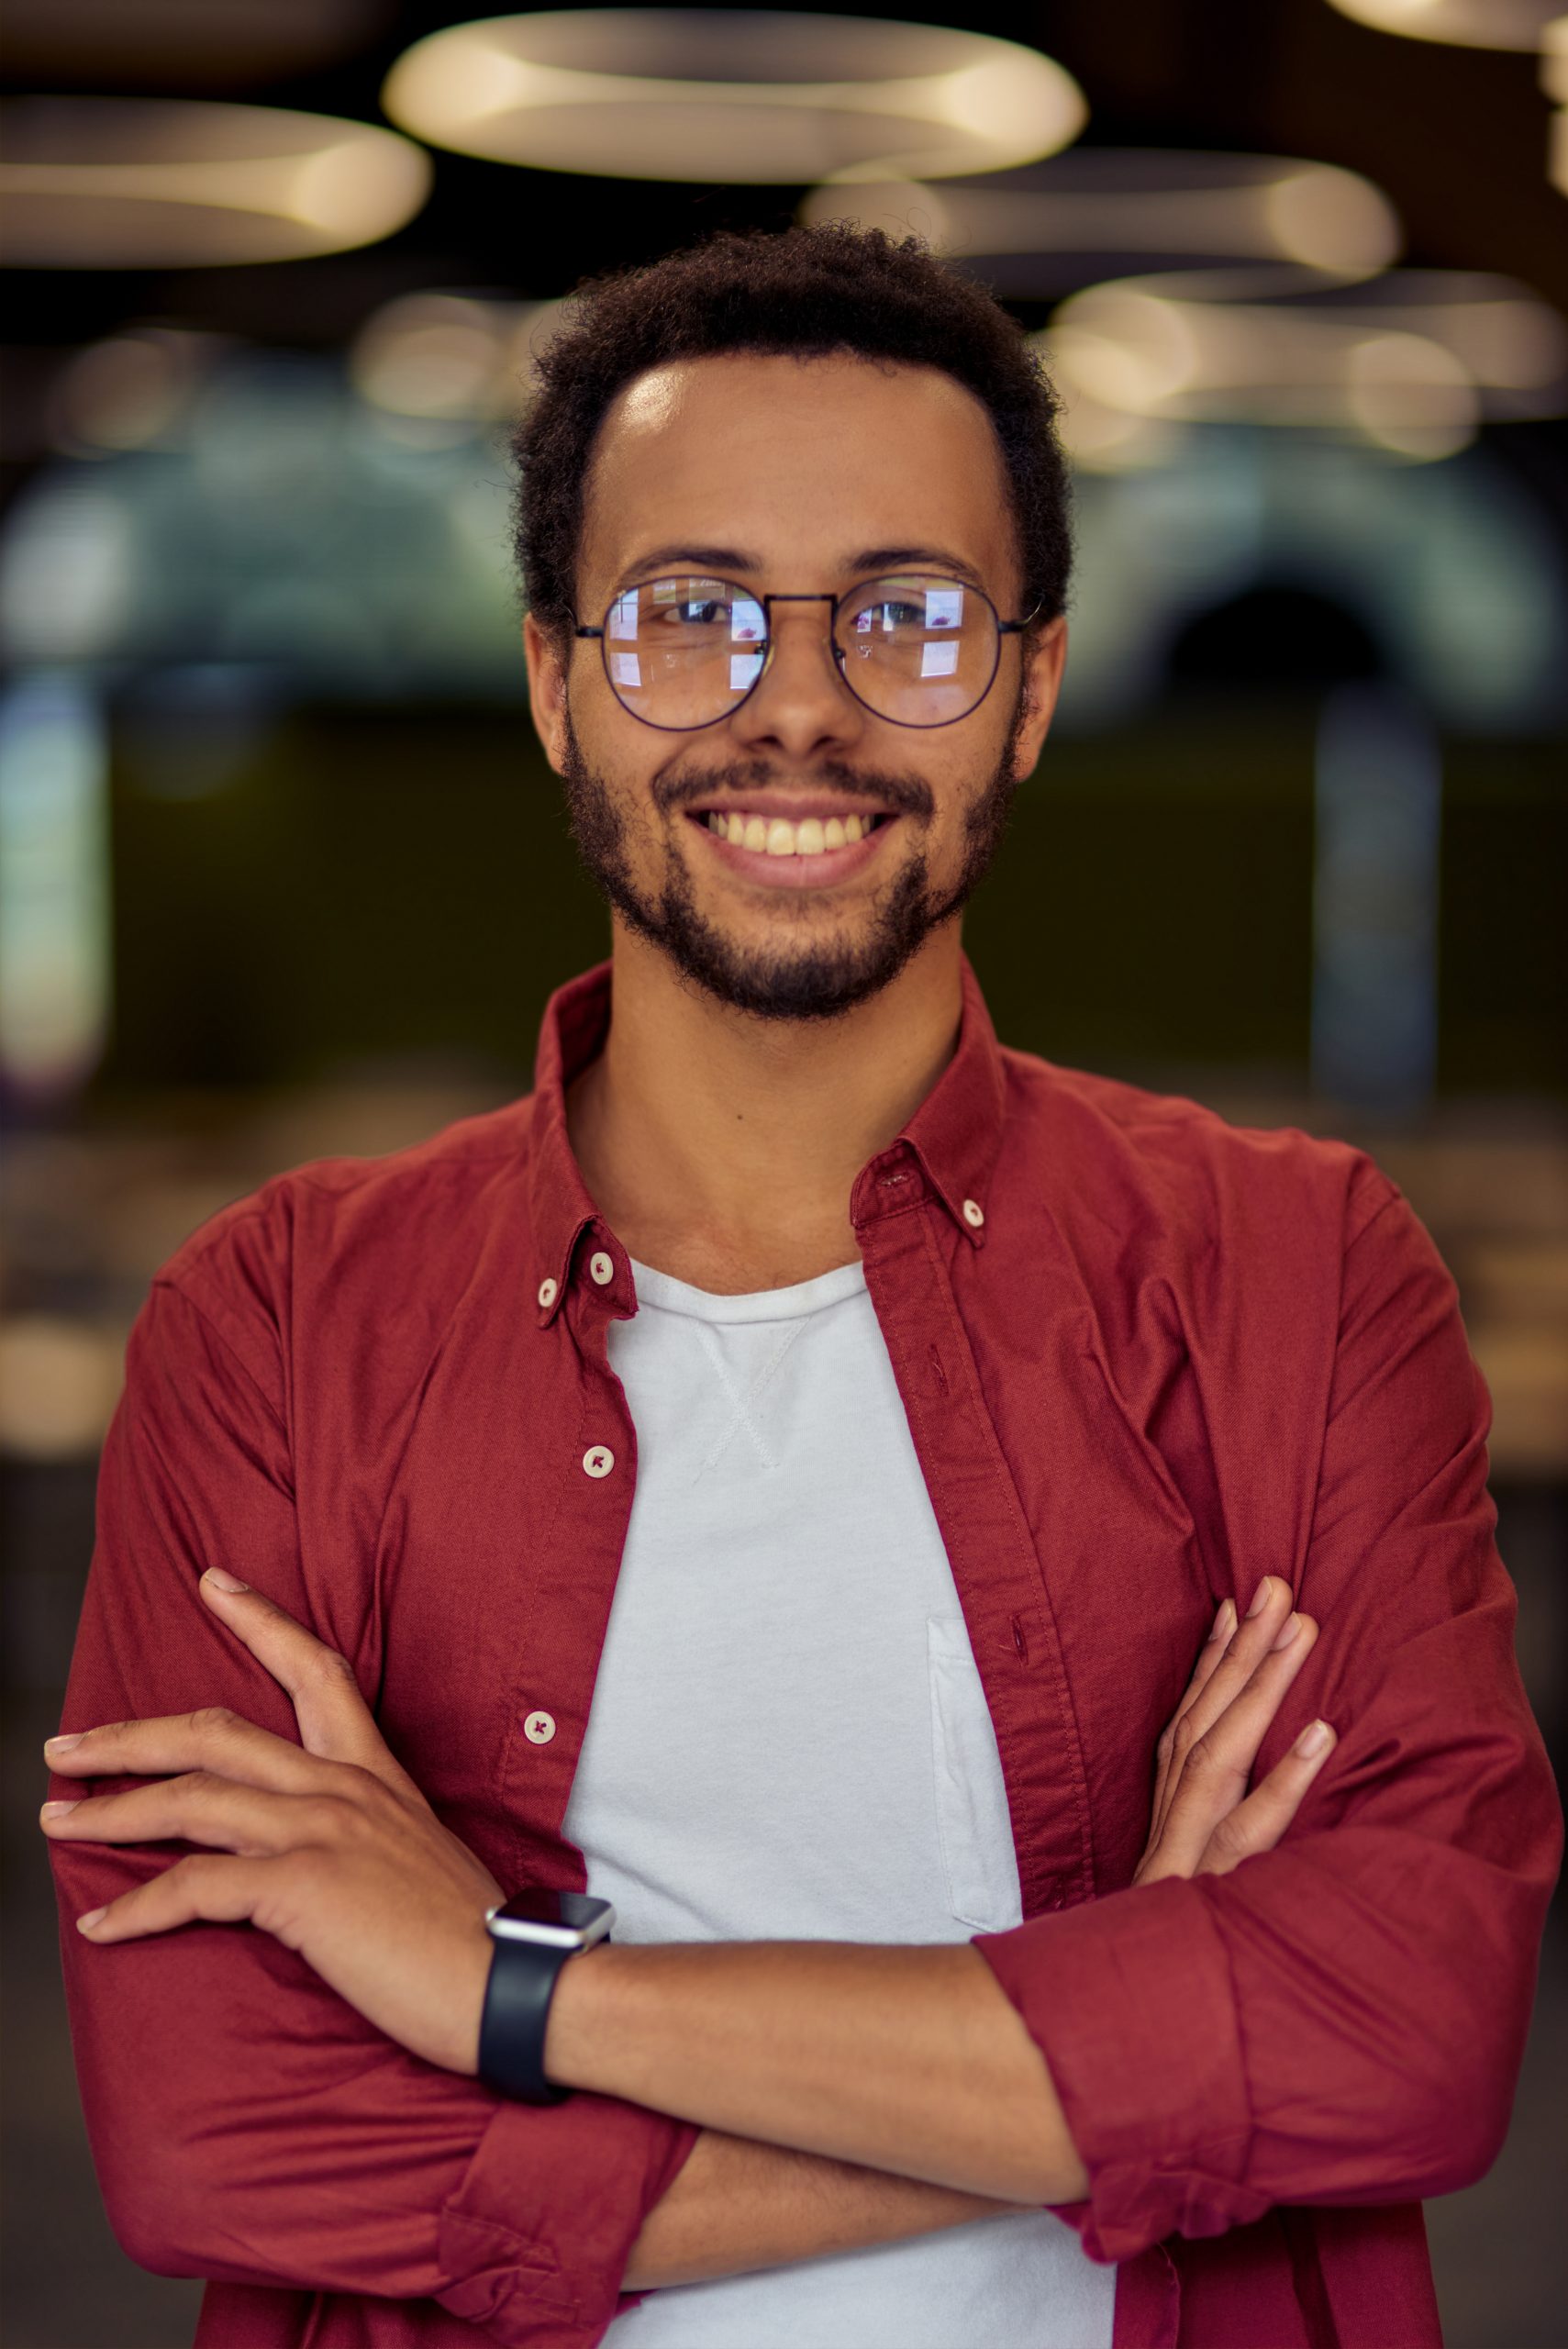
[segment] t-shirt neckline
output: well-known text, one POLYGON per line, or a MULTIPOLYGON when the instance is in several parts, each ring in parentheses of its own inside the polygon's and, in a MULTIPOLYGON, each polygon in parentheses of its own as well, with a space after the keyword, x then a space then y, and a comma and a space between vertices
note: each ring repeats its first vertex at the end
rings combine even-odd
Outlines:
POLYGON ((639 1305, 713 1323, 741 1323, 784 1320, 804 1317, 841 1302, 865 1288, 864 1264, 858 1260, 797 1284, 752 1293, 724 1295, 707 1291, 631 1259, 631 1268, 639 1305))

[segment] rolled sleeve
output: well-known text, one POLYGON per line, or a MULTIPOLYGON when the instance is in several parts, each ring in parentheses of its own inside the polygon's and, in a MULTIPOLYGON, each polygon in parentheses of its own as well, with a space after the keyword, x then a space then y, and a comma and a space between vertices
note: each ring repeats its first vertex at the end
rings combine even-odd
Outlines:
POLYGON ((613 2320, 644 2297, 621 2292, 620 2280, 645 2214, 664 2195, 699 2132, 612 2099, 579 2095, 560 2106, 538 2110, 504 2107, 489 2126, 461 2188, 441 2209, 439 2239, 439 2265, 458 2280, 438 2296, 448 2310, 518 2349, 591 2349, 613 2320))
POLYGON ((1262 2215, 1268 2199, 1246 2181, 1252 2125, 1236 2002, 1223 1942, 1190 1886, 1168 1879, 973 1943, 1047 2057, 1054 2087, 1090 2181, 1089 2199, 1057 2210, 1078 2229, 1086 2253, 1100 2262, 1120 2262, 1173 2233, 1209 2236, 1262 2215))

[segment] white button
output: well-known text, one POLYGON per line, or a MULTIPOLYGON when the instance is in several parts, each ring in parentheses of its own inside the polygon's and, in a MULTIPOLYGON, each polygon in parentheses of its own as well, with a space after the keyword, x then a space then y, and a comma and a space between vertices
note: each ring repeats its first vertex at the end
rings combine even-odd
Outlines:
POLYGON ((554 1278, 547 1278, 540 1283, 537 1293, 538 1304, 541 1309, 547 1309, 552 1306, 558 1294, 558 1285, 554 1278))
POLYGON ((594 1282, 601 1286, 609 1285, 614 1276, 614 1264, 609 1253, 598 1251, 590 1258, 589 1270, 594 1282))
POLYGON ((973 1228, 977 1229, 984 1225, 984 1210, 977 1202, 971 1198, 964 1198, 962 1207, 962 1211, 965 1220, 973 1228))
POLYGON ((582 1466, 589 1476, 597 1479, 604 1478, 611 1473, 615 1464, 615 1455, 608 1447, 597 1445, 589 1449, 583 1457, 582 1466))
POLYGON ((525 1735, 532 1743, 542 1744, 550 1742, 555 1734, 556 1724, 553 1716, 545 1710, 535 1710, 527 1716, 523 1724, 525 1735))

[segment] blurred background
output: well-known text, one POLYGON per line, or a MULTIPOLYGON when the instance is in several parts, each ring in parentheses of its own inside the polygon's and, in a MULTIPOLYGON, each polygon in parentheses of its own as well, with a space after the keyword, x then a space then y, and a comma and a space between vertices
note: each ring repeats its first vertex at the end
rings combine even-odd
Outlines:
MULTIPOLYGON (((967 933, 1002 1033, 1018 1046, 1366 1145, 1405 1188, 1451 1264, 1495 1406, 1494 1485, 1527 1685, 1560 1763, 1568 1682, 1568 17, 1529 0, 1078 0, 861 12, 572 10, 482 22, 406 0, 8 0, 4 74, 5 402, 0 476, 0 1064, 7 1126, 0 1398, 7 1920, 6 2337, 14 2349, 175 2349, 191 2339, 200 2287, 147 2277, 120 2254, 103 2219, 77 2112, 37 1811, 90 1548, 95 1452, 118 1387, 125 1333, 157 1265, 204 1217, 275 1172, 322 1153, 387 1151, 526 1089, 545 995, 603 952, 606 933, 528 725, 509 551, 507 436, 558 301, 585 274, 653 257, 706 229, 847 216, 921 233, 994 284, 1040 344, 1065 397, 1082 553, 1064 706, 967 933)), ((1486 2182, 1427 2208, 1450 2349, 1548 2349, 1568 2295, 1560 2208, 1568 1956, 1552 1936, 1512 2138, 1486 2182)))

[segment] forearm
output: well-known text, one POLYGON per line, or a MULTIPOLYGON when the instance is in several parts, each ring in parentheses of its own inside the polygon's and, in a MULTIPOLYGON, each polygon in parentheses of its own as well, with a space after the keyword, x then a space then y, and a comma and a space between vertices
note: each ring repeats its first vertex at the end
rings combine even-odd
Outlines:
POLYGON ((1018 2206, 706 2130, 664 2195, 645 2220, 622 2282, 627 2290, 643 2290, 781 2266, 798 2261, 922 2235, 1018 2206))
POLYGON ((615 2095, 712 2130, 982 2197, 1031 2206, 1080 2200, 1088 2184, 1041 2054, 984 1961, 969 1947, 901 1948, 805 1943, 601 1947, 564 1969, 551 2006, 545 2061, 550 2077, 564 2085, 615 2095))

